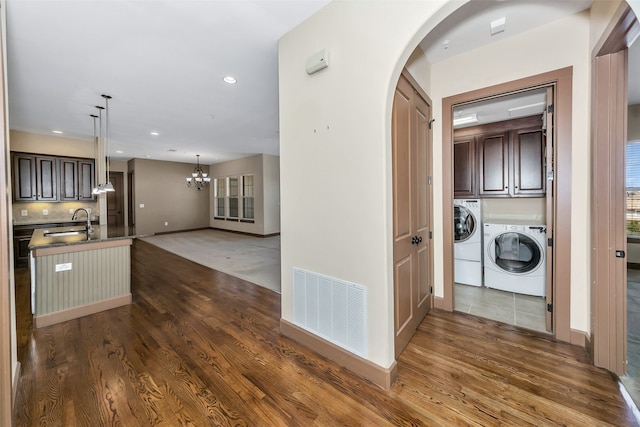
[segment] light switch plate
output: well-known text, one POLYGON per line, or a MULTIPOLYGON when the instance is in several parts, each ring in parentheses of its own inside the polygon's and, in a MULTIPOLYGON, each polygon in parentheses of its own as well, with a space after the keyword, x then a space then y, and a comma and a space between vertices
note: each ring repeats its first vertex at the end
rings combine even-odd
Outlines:
POLYGON ((47 216, 49 212, 48 213, 48 209, 43 209, 42 214, 45 216, 47 216))
POLYGON ((28 211, 26 210, 21 210, 21 216, 25 217, 28 216, 28 211))
POLYGON ((144 208, 144 204, 140 204, 139 206, 140 208, 144 208))

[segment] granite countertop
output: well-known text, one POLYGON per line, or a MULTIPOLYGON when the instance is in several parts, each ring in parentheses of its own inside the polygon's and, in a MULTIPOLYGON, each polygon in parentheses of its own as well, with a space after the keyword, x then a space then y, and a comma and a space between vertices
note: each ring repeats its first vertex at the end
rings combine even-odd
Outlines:
POLYGON ((112 240, 130 239, 149 236, 147 234, 143 235, 137 235, 134 230, 129 229, 129 227, 116 227, 104 225, 100 226, 94 226, 92 233, 86 233, 86 221, 84 224, 76 226, 46 228, 42 228, 34 230, 29 246, 30 250, 38 248, 75 245, 91 243, 97 243, 112 240), (79 231, 79 234, 48 236, 44 235, 52 232, 61 233, 79 231))

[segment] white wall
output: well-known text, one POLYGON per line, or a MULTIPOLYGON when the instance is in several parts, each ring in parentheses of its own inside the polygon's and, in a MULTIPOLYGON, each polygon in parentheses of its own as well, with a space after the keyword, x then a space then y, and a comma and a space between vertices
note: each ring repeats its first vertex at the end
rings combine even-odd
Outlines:
POLYGON ((250 174, 254 175, 254 210, 255 222, 251 223, 214 219, 214 192, 213 183, 210 187, 209 195, 211 200, 210 213, 211 211, 210 223, 211 227, 222 229, 262 235, 280 233, 280 219, 279 170, 279 156, 259 154, 216 164, 209 166, 211 178, 225 178, 229 176, 236 176, 250 174))
POLYGON ((279 74, 282 223, 282 318, 292 322, 292 302, 291 269, 297 267, 360 284, 367 287, 368 359, 383 367, 390 367, 395 360, 393 346, 393 307, 391 163, 391 110, 393 93, 401 70, 419 42, 438 19, 433 17, 441 6, 447 8, 438 16, 445 16, 464 2, 428 1, 364 2, 334 1, 282 38, 279 44, 279 74), (323 47, 329 51, 330 67, 311 76, 305 73, 305 60, 323 47))
MULTIPOLYGON (((589 309, 588 298, 590 287, 588 278, 589 250, 588 198, 590 177, 589 137, 590 133, 589 122, 590 63, 589 56, 589 12, 587 11, 549 24, 432 65, 432 95, 434 103, 434 117, 442 117, 442 98, 566 67, 573 66, 572 140, 572 205, 571 219, 572 225, 571 315, 570 328, 582 331, 589 331, 589 309)), ((436 119, 434 129, 434 177, 442 176, 441 158, 442 134, 442 123, 436 119)), ((443 295, 442 269, 443 254, 436 252, 436 295, 443 295)), ((436 224, 442 224, 440 198, 436 198, 436 224)), ((435 178, 436 185, 441 181, 435 178)))
MULTIPOLYGON (((282 319, 292 321, 291 268, 295 266, 362 284, 368 290, 368 322, 369 360, 386 368, 393 362, 393 285, 391 265, 391 201, 390 122, 393 91, 400 72, 419 42, 431 28, 464 2, 360 2, 334 1, 281 39, 279 47, 282 219, 282 319), (323 48, 328 48, 331 66, 313 76, 304 73, 305 58, 323 48)), ((441 101, 442 97, 573 65, 572 156, 572 236, 571 329, 589 332, 589 221, 589 130, 590 56, 591 40, 602 30, 590 28, 588 12, 549 24, 546 29, 526 33, 473 52, 431 66, 431 86, 425 87, 434 104, 434 222, 436 294, 443 296, 442 229, 441 101), (493 65, 488 69, 479 71, 478 63, 493 65)), ((631 0, 634 11, 639 14, 640 0, 631 0)))

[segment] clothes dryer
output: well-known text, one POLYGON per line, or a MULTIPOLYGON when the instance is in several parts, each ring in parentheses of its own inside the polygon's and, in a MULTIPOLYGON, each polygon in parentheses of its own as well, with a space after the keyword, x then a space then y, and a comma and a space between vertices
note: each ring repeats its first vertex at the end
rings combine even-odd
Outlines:
POLYGON ((459 283, 476 286, 482 286, 482 248, 481 205, 479 200, 473 199, 454 199, 454 282, 459 283))
POLYGON ((540 225, 496 224, 484 223, 484 240, 485 244, 484 259, 484 283, 486 287, 512 292, 537 296, 545 296, 546 292, 546 226, 540 225))

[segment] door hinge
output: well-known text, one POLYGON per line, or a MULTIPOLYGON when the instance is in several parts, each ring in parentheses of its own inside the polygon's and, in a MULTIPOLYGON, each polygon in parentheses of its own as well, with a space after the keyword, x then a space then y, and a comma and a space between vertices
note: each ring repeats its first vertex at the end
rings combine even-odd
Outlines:
POLYGON ((553 304, 549 303, 548 305, 547 303, 547 311, 551 313, 553 312, 553 304))
POLYGON ((432 239, 433 238, 433 234, 432 231, 429 231, 429 239, 432 239))
POLYGON ((547 241, 547 243, 549 247, 553 247, 553 238, 548 238, 547 241))
POLYGON ((433 292, 433 288, 434 287, 430 286, 430 291, 431 295, 433 292))
POLYGON ((432 125, 435 120, 436 119, 431 119, 430 121, 429 119, 428 128, 431 129, 432 129, 432 125))
POLYGON ((432 185, 432 176, 429 176, 428 179, 428 185, 432 185))
POLYGON ((616 250, 615 253, 616 258, 625 258, 626 255, 624 250, 616 250))
POLYGON ((554 105, 552 104, 550 105, 548 105, 547 110, 548 114, 553 114, 554 112, 554 105))

